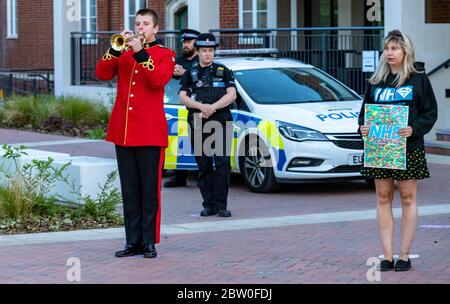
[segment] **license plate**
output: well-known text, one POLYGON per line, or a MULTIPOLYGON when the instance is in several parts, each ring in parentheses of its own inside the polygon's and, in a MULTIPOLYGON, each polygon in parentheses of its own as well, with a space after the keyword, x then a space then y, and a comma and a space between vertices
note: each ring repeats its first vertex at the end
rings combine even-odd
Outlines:
POLYGON ((363 158, 362 154, 350 154, 348 158, 348 162, 350 166, 361 165, 363 162, 363 158))

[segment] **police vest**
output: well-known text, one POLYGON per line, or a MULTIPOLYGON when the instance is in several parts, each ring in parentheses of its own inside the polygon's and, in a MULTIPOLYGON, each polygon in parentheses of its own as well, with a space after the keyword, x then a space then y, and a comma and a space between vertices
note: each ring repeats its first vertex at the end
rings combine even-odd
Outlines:
MULTIPOLYGON (((223 97, 226 93, 226 89, 225 85, 224 78, 225 67, 218 65, 214 63, 209 67, 203 70, 202 76, 198 74, 200 69, 198 64, 194 62, 192 69, 190 70, 191 82, 190 86, 191 92, 191 96, 194 100, 199 101, 206 104, 213 104, 223 97)), ((230 107, 228 106, 217 111, 220 112, 230 110, 230 107)))

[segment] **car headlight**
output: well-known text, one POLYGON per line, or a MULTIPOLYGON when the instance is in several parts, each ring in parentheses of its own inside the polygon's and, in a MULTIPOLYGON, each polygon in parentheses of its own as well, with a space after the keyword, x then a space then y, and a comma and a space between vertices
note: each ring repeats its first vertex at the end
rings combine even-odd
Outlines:
POLYGON ((329 139, 321 133, 317 131, 297 125, 281 122, 277 122, 280 133, 285 137, 291 140, 296 141, 304 141, 308 140, 317 141, 326 141, 329 139))

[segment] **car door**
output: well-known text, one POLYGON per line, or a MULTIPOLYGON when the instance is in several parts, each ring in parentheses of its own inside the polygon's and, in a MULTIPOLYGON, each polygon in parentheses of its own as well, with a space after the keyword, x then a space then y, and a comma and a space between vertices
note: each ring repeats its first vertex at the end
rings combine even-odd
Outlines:
POLYGON ((192 170, 197 168, 197 166, 190 142, 188 131, 187 116, 188 112, 185 106, 181 104, 178 93, 179 87, 179 80, 172 79, 165 87, 164 106, 165 113, 168 126, 168 146, 165 152, 165 160, 164 169, 175 169, 192 170))

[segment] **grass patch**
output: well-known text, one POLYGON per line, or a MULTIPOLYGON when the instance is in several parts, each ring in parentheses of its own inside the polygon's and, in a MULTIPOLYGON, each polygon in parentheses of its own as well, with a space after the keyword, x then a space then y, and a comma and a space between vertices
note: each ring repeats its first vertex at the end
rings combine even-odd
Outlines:
POLYGON ((110 111, 108 106, 88 99, 70 96, 60 97, 56 98, 50 95, 43 95, 39 96, 13 96, 5 101, 3 107, 0 107, 0 127, 16 128, 69 136, 76 136, 100 139, 105 137, 104 130, 105 132, 110 116, 110 111), (103 133, 99 131, 103 129, 103 133))

